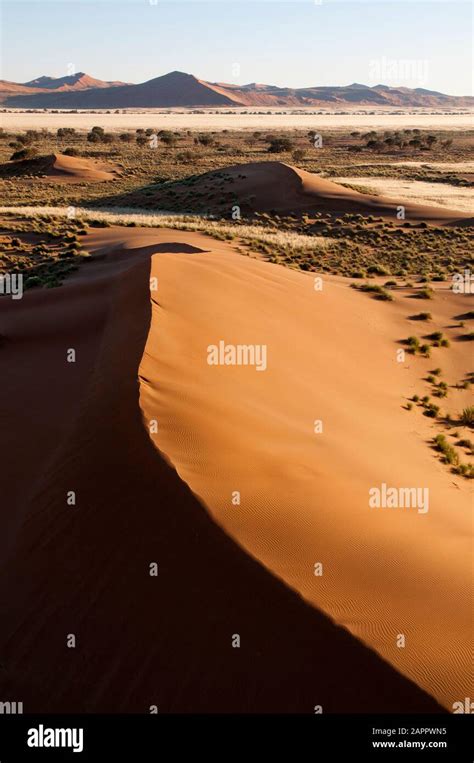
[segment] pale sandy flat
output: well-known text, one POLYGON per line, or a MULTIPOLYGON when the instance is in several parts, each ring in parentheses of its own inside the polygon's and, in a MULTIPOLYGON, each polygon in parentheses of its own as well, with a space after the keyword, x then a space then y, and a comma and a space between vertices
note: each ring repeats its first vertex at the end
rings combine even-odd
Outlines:
POLYGON ((468 214, 474 214, 474 200, 472 188, 465 188, 445 183, 433 183, 421 181, 402 180, 393 178, 379 178, 367 176, 369 177, 339 177, 332 179, 338 183, 347 183, 364 186, 376 193, 410 200, 415 203, 434 207, 456 209, 468 214))
POLYGON ((391 167, 392 166, 421 167, 429 169, 433 169, 448 172, 462 173, 463 172, 470 173, 474 172, 474 161, 444 162, 418 161, 412 160, 414 161, 404 161, 390 162, 391 167))
POLYGON ((259 113, 242 113, 242 111, 257 111, 257 109, 236 109, 230 112, 194 114, 186 111, 167 112, 159 111, 126 111, 120 114, 100 112, 90 113, 44 113, 10 112, 1 114, 1 126, 7 131, 48 128, 73 127, 77 130, 89 131, 92 127, 98 124, 108 131, 134 130, 138 128, 209 130, 236 129, 255 130, 264 128, 283 129, 287 128, 310 129, 322 128, 348 130, 363 129, 367 130, 412 128, 429 129, 472 130, 472 114, 433 114, 429 113, 395 114, 379 113, 369 114, 327 114, 281 113, 267 113, 262 109, 258 109, 259 113))

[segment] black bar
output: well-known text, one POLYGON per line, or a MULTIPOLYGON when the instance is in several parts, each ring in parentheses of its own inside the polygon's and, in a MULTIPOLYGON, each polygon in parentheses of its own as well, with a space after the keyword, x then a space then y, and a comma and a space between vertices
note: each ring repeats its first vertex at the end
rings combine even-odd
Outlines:
POLYGON ((347 760, 429 760, 453 763, 473 763, 473 727, 471 715, 283 715, 151 715, 0 715, 0 763, 17 763, 27 761, 108 761, 125 759, 135 763, 173 759, 179 755, 195 758, 217 757, 223 761, 240 753, 244 761, 260 750, 267 761, 274 750, 278 760, 300 761, 306 758, 324 763, 347 756, 347 760), (50 740, 58 744, 69 743, 70 747, 46 747, 50 740), (43 747, 28 746, 28 738, 32 742, 43 742, 43 747), (57 729, 70 730, 62 736, 55 733, 57 729))

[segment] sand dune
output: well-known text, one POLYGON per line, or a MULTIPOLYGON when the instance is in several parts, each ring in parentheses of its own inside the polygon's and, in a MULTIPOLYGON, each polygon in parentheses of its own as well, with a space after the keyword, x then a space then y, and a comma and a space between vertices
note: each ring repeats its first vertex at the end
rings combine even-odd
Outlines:
POLYGON ((35 179, 43 182, 66 183, 98 182, 114 180, 118 173, 115 167, 109 164, 82 157, 74 157, 59 153, 47 156, 10 162, 0 168, 1 174, 14 175, 37 174, 41 176, 35 179))
POLYGON ((80 157, 72 157, 61 154, 53 154, 54 159, 52 163, 51 171, 47 174, 51 177, 57 177, 70 182, 81 182, 85 180, 93 182, 109 180, 113 180, 116 175, 115 170, 105 163, 99 163, 91 159, 80 157))
POLYGON ((399 205, 405 206, 405 219, 411 221, 428 221, 439 224, 468 220, 471 216, 466 212, 449 210, 417 204, 402 198, 394 199, 387 196, 374 196, 362 193, 316 175, 278 161, 268 161, 236 165, 209 172, 194 179, 192 183, 188 181, 172 183, 146 196, 146 206, 151 208, 159 206, 165 209, 176 208, 209 212, 231 216, 232 210, 237 204, 243 213, 262 212, 273 212, 284 214, 307 212, 328 212, 332 214, 356 213, 381 216, 396 221, 399 205))
MULTIPOLYGON (((235 255, 229 245, 185 232, 111 228, 95 231, 85 239, 95 257, 59 290, 27 292, 20 307, 5 299, 0 302, 2 353, 14 407, 3 454, 1 478, 11 489, 1 517, 2 531, 10 514, 21 509, 21 523, 9 523, 9 544, 2 543, 0 591, 0 697, 22 699, 25 712, 109 711, 144 712, 153 704, 162 712, 313 712, 317 704, 326 712, 436 712, 441 709, 426 693, 263 568, 222 531, 178 475, 209 500, 210 511, 251 551, 260 553, 264 563, 298 590, 311 538, 307 593, 338 603, 340 621, 352 610, 352 630, 376 631, 379 646, 393 641, 393 630, 409 626, 408 664, 419 654, 423 681, 447 693, 459 687, 466 651, 457 642, 464 611, 464 586, 458 587, 458 574, 463 565, 464 519, 457 491, 449 519, 437 509, 425 533, 425 552, 417 534, 418 563, 407 539, 420 518, 382 518, 370 526, 372 538, 360 538, 357 522, 368 525, 357 494, 334 494, 327 462, 338 452, 337 467, 353 466, 350 443, 340 442, 345 415, 324 406, 330 381, 341 392, 339 353, 316 333, 319 298, 330 311, 334 294, 313 296, 310 279, 235 255), (411 595, 414 608, 435 578, 431 565, 438 550, 438 526, 444 522, 447 546, 443 558, 453 578, 441 569, 438 590, 453 595, 437 602, 436 617, 450 615, 444 625, 452 639, 446 660, 454 675, 449 680, 430 663, 440 634, 430 633, 426 644, 419 643, 418 612, 404 612, 401 599, 411 595), (270 370, 255 382, 248 373, 207 375, 202 360, 206 343, 217 333, 228 339, 253 336, 270 342, 270 370), (151 441, 139 405, 139 395, 145 414, 159 414, 161 445, 176 462, 179 474, 163 460, 151 441), (321 411, 327 421, 328 443, 319 445, 303 431, 321 411), (159 293, 150 304, 150 256, 160 278, 159 293), (228 489, 242 488, 242 508, 227 506, 228 489), (325 578, 313 578, 311 566, 320 557, 326 564, 325 578), (312 318, 312 326, 291 316, 299 299, 302 319, 312 318), (65 363, 66 350, 76 348, 76 364, 65 363), (305 337, 310 329, 317 351, 307 349, 305 337), (76 634, 76 649, 66 648, 67 634, 76 634), (232 634, 241 634, 241 649, 231 648, 232 634), (358 594, 347 573, 358 569, 358 594), (151 562, 159 563, 158 578, 148 576, 151 562), (405 575, 399 569, 402 547, 407 556, 405 575), (76 492, 76 506, 66 505, 66 494, 76 492), (209 464, 207 490, 200 469, 209 464), (217 503, 225 495, 225 520, 217 503), (378 560, 386 552, 386 569, 378 560), (285 377, 281 363, 290 361, 285 377), (398 592, 396 579, 407 586, 398 592)), ((367 448, 376 449, 385 406, 396 403, 392 393, 381 402, 375 381, 364 393, 354 376, 347 401, 375 395, 376 424, 367 431, 367 448)), ((375 327, 369 328, 369 340, 382 347, 376 309, 359 295, 333 286, 338 303, 347 296, 356 321, 371 308, 375 327)), ((452 496, 444 472, 405 434, 415 474, 421 460, 448 498, 452 496)), ((348 317, 333 325, 337 341, 344 341, 348 317)), ((390 362, 373 356, 369 370, 376 374, 390 362)), ((367 458, 360 456, 362 481, 367 476, 367 458)), ((355 350, 349 347, 347 360, 351 374, 355 350)))
MULTIPOLYGON (((439 349, 429 361, 409 356, 405 364, 396 362, 396 341, 414 331, 406 317, 413 312, 413 299, 399 297, 393 306, 369 300, 336 278, 327 277, 322 293, 314 290, 312 276, 231 254, 209 252, 198 255, 155 255, 152 270, 160 285, 153 299, 152 323, 141 367, 141 404, 146 422, 158 421, 158 433, 151 438, 224 529, 270 570, 378 652, 447 707, 472 693, 469 641, 471 606, 469 579, 472 556, 470 501, 465 479, 453 476, 436 458, 427 443, 439 430, 419 413, 403 410, 403 401, 415 392, 429 392, 422 380, 430 368, 440 364, 447 379, 462 380, 470 363, 461 342, 446 353, 439 349), (429 488, 429 511, 369 509, 369 488, 382 485, 429 488), (267 346, 267 369, 261 373, 251 366, 214 366, 207 363, 207 347, 220 342, 267 346), (322 419, 324 433, 314 434, 314 421, 322 419), (323 576, 314 576, 314 564, 323 563, 323 576), (395 645, 400 633, 406 637, 405 649, 395 645), (240 493, 240 505, 233 504, 234 490, 240 493)), ((429 307, 444 329, 466 307, 465 297, 452 295, 445 287, 429 307)), ((452 393, 447 407, 457 411, 468 403, 469 391, 452 393)))

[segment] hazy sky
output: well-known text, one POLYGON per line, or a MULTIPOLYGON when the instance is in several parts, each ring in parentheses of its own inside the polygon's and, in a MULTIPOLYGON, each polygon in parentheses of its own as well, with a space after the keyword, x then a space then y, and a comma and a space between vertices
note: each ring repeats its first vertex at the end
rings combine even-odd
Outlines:
POLYGON ((74 71, 84 71, 100 79, 141 82, 173 70, 186 71, 206 80, 245 83, 254 81, 295 87, 349 84, 353 82, 423 87, 451 94, 466 95, 472 92, 472 4, 454 0, 378 2, 325 0, 294 0, 287 2, 244 0, 216 0, 204 3, 196 0, 166 2, 162 0, 85 0, 28 1, 2 2, 2 41, 1 78, 24 82, 41 75, 63 76, 74 71))

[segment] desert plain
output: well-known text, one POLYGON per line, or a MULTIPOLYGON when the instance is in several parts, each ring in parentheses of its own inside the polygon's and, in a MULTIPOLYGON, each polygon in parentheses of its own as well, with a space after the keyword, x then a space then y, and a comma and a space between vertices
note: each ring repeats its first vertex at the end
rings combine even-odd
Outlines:
POLYGON ((110 114, 9 114, 0 137, 0 267, 4 294, 0 298, 0 350, 6 410, 3 422, 1 564, 0 695, 21 698, 32 712, 202 712, 450 712, 472 694, 472 542, 474 277, 472 273, 474 133, 463 115, 386 117, 313 116, 284 125, 279 117, 214 114, 200 115, 110 114), (21 275, 22 299, 14 299, 6 287, 21 275), (223 344, 219 363, 209 363, 209 352, 223 344))

